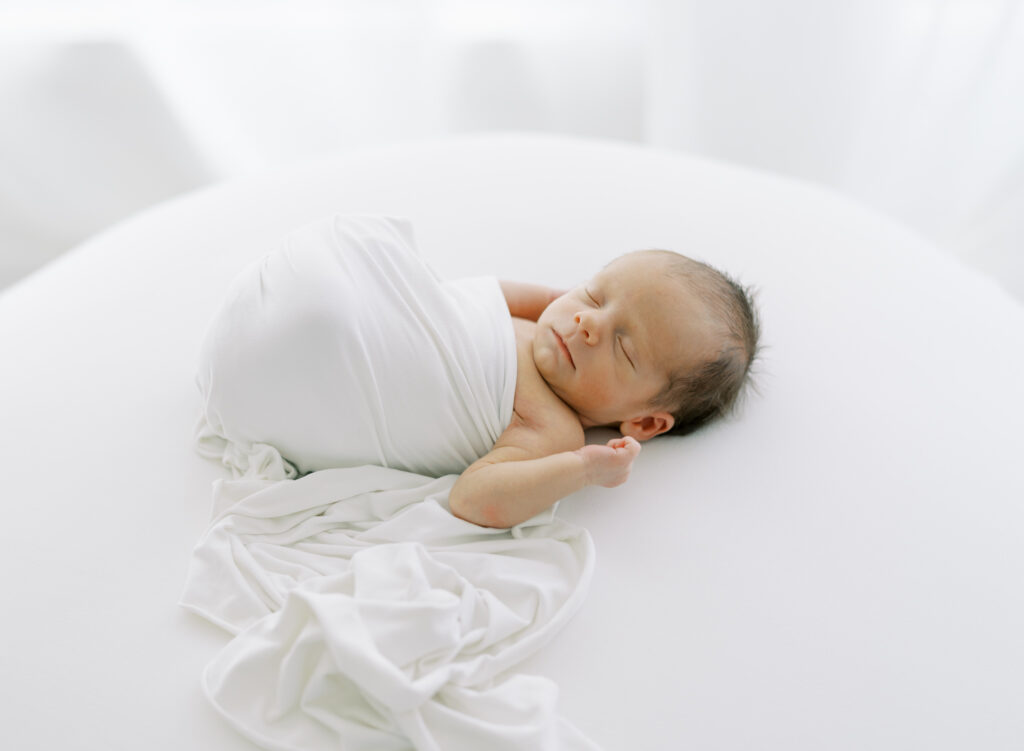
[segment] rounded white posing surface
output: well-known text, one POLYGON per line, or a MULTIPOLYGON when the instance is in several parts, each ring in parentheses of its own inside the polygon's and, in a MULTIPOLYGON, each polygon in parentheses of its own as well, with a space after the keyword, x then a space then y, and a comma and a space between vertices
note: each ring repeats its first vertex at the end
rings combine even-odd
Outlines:
POLYGON ((228 636, 175 606, 193 545, 207 525, 211 481, 228 473, 193 453, 191 431, 201 403, 194 382, 202 336, 233 277, 295 228, 335 212, 408 216, 423 257, 443 279, 487 275, 567 286, 631 248, 666 247, 708 261, 759 287, 765 346, 756 395, 737 418, 684 438, 659 437, 644 447, 628 482, 614 490, 588 489, 562 502, 558 515, 591 531, 598 553, 589 597, 565 630, 519 669, 549 677, 560 686, 559 712, 604 748, 902 749, 1014 751, 1024 745, 1022 684, 1024 476, 1018 470, 1024 409, 1023 310, 997 287, 885 218, 814 186, 678 155, 616 144, 534 136, 503 136, 425 143, 348 154, 271 176, 228 183, 164 204, 121 224, 0 295, 0 442, 8 515, 0 529, 0 581, 8 606, 0 632, 1 700, 7 711, 0 746, 22 748, 252 749, 204 700, 197 677, 228 636))

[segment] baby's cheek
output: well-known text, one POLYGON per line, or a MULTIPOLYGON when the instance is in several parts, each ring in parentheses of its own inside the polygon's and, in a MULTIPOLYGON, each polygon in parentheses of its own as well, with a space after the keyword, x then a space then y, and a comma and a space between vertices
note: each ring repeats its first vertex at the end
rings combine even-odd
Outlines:
POLYGON ((583 391, 591 405, 599 406, 618 395, 617 391, 613 386, 602 380, 591 380, 583 383, 583 391))

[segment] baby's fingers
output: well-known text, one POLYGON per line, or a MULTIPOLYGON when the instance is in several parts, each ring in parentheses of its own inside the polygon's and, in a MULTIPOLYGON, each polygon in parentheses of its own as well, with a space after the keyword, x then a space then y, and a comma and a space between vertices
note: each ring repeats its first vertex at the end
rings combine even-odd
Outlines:
POLYGON ((624 449, 635 455, 639 453, 641 449, 640 443, 629 435, 624 437, 610 440, 606 445, 611 448, 617 450, 624 449))

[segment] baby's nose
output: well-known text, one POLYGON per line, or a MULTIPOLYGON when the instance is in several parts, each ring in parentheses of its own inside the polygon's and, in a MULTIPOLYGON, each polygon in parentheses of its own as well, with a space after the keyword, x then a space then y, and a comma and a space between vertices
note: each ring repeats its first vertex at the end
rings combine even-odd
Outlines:
POLYGON ((585 316, 581 313, 577 313, 574 318, 577 325, 580 329, 586 343, 591 345, 595 345, 599 342, 598 327, 597 322, 591 316, 585 316))

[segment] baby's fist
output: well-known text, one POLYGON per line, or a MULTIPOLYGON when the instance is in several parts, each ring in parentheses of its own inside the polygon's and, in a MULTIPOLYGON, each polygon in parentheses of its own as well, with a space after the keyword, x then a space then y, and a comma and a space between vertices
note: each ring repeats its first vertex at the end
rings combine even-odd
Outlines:
POLYGON ((587 484, 614 487, 622 484, 627 480, 634 460, 641 450, 640 442, 629 436, 610 440, 604 445, 587 445, 577 451, 583 458, 587 481, 587 484))

